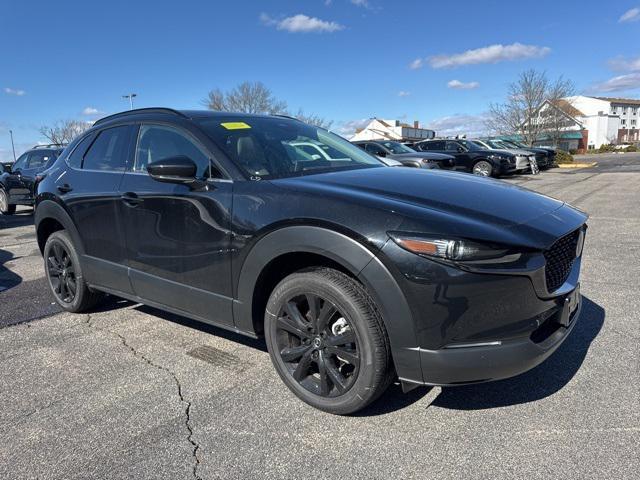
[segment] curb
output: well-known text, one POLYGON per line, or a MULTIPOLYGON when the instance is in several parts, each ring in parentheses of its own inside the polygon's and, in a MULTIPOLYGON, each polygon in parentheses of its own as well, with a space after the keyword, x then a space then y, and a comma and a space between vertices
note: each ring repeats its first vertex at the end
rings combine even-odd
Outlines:
POLYGON ((573 169, 584 168, 588 168, 596 166, 599 162, 591 162, 587 163, 582 163, 562 164, 558 164, 558 168, 573 169))

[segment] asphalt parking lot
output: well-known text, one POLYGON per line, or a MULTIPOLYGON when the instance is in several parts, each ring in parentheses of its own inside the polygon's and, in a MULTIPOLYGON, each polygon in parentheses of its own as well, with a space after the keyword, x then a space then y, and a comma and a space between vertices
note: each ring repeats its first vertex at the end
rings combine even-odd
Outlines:
POLYGON ((582 276, 583 313, 571 336, 551 358, 530 372, 505 381, 466 387, 419 389, 404 395, 396 384, 378 402, 355 417, 337 417, 313 410, 289 393, 272 367, 264 344, 144 306, 111 299, 88 316, 60 313, 47 289, 29 208, 12 217, 0 218, 0 478, 205 478, 474 478, 636 478, 640 469, 640 284, 640 154, 588 156, 599 163, 597 167, 572 171, 556 169, 534 176, 513 177, 505 180, 562 199, 590 213, 582 276))

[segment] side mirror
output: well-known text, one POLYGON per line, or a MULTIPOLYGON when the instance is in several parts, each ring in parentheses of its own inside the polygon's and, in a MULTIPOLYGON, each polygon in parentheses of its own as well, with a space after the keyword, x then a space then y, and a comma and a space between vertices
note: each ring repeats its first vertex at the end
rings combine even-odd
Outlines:
POLYGON ((151 163, 147 165, 147 172, 154 180, 165 183, 192 184, 199 182, 196 178, 197 167, 194 161, 183 155, 168 157, 151 163))
POLYGON ((457 152, 460 153, 464 152, 465 150, 462 146, 458 146, 457 148, 457 152))

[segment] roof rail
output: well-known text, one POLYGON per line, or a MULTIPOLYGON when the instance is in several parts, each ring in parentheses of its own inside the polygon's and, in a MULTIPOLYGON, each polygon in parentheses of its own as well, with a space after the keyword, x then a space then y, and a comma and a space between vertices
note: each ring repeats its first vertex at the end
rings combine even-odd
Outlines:
POLYGON ((32 150, 40 148, 47 148, 62 147, 66 147, 67 144, 56 143, 53 143, 49 144, 40 144, 36 145, 30 149, 32 150))
POLYGON ((152 107, 150 108, 142 108, 125 111, 104 117, 96 121, 93 125, 98 125, 113 119, 130 115, 149 113, 164 113, 176 115, 180 116, 184 118, 189 118, 188 116, 177 110, 169 108, 161 107, 152 107))
POLYGON ((272 114, 272 116, 284 118, 295 120, 301 121, 299 119, 293 116, 285 114, 272 114))

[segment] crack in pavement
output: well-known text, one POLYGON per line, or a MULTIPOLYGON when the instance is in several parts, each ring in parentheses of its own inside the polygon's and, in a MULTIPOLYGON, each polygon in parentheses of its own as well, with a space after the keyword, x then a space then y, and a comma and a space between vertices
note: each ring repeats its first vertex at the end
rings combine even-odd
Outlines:
POLYGON ((192 455, 194 460, 194 464, 192 470, 194 480, 202 480, 197 471, 200 461, 198 454, 200 446, 193 438, 193 428, 191 425, 191 419, 190 414, 192 403, 184 398, 182 391, 182 385, 174 372, 165 367, 154 362, 141 353, 128 343, 125 337, 118 332, 104 328, 97 327, 92 321, 91 314, 88 313, 86 323, 89 327, 99 331, 103 331, 112 334, 119 338, 121 342, 135 357, 139 358, 149 365, 170 375, 176 384, 178 396, 181 403, 185 405, 184 411, 185 415, 185 426, 188 432, 187 440, 192 446, 192 455))

